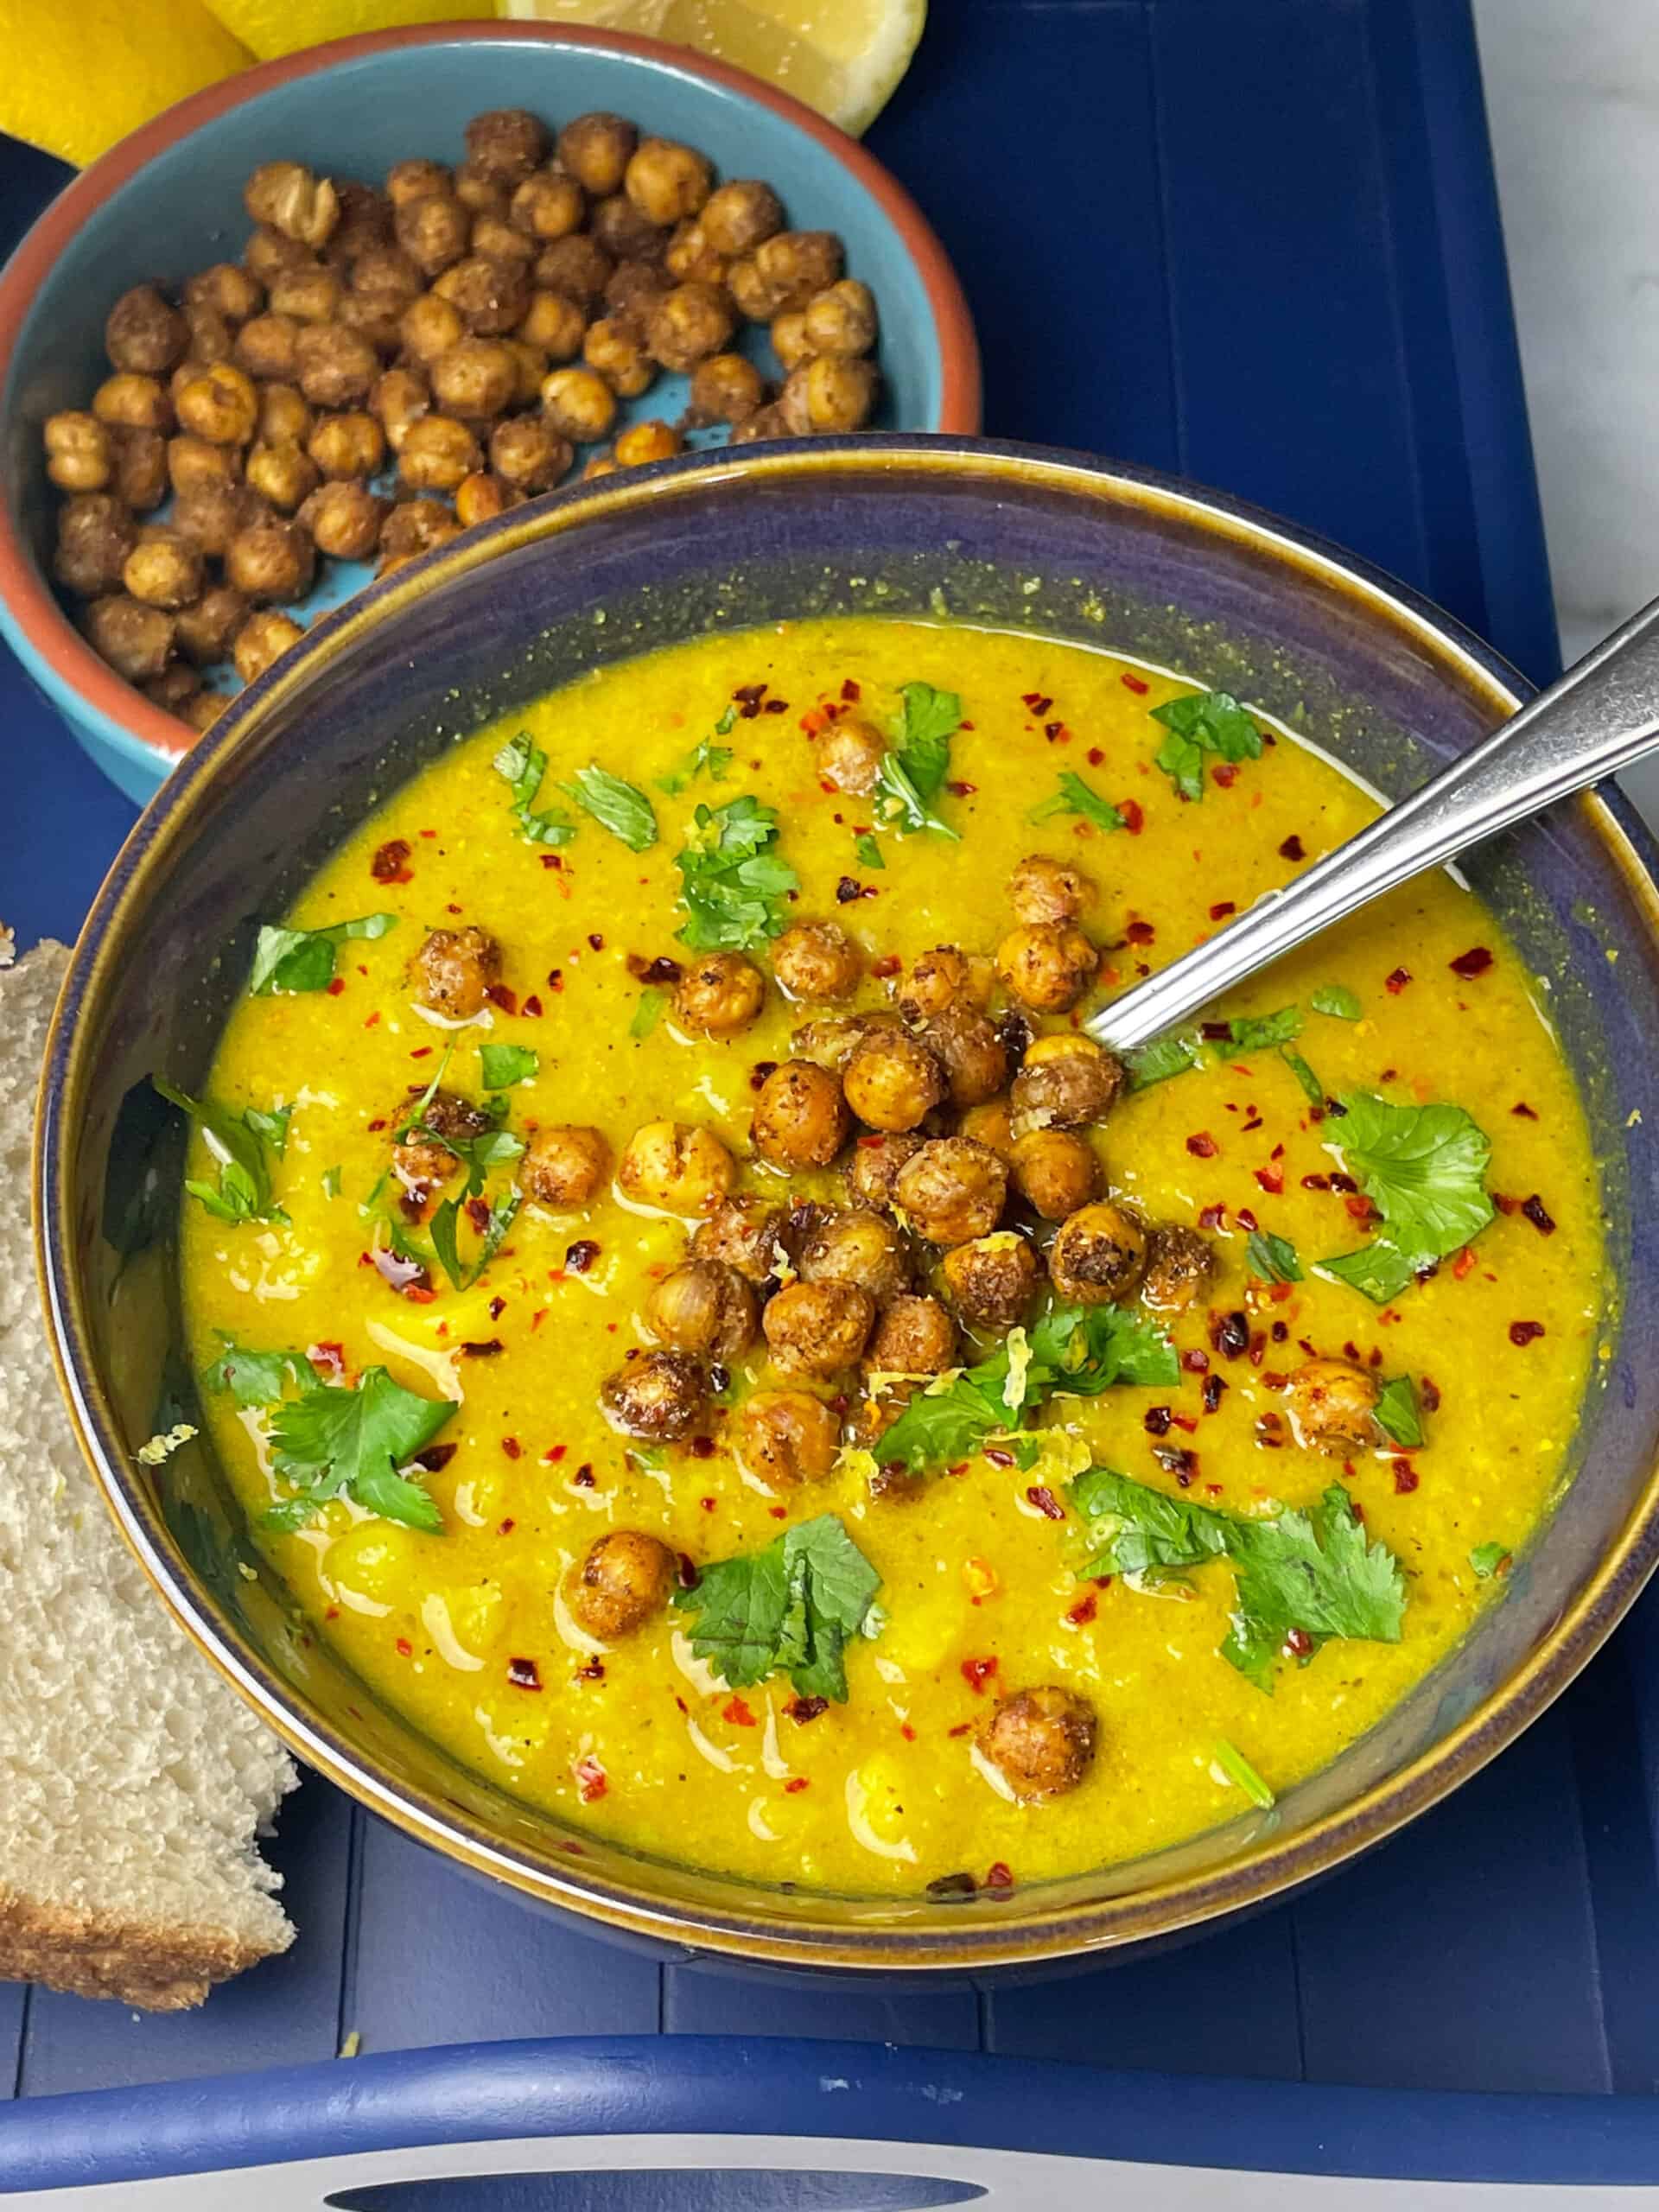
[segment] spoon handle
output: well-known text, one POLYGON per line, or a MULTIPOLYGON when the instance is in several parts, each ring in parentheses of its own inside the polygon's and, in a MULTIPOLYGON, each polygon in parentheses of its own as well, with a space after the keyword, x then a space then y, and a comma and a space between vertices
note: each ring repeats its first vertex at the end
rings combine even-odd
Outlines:
POLYGON ((1088 1035, 1109 1050, 1131 1051, 1187 1020, 1223 994, 1372 899, 1572 793, 1626 766, 1659 742, 1659 601, 1641 610, 1486 739, 1282 888, 1266 894, 1229 926, 1095 1014, 1084 1026, 1088 1035))

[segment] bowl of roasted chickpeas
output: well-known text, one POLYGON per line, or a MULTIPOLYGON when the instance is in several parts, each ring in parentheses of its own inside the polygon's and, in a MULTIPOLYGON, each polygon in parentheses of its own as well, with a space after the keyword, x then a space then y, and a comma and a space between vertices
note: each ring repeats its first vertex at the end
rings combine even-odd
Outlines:
POLYGON ((0 512, 0 629, 87 752, 130 796, 143 801, 236 694, 298 642, 316 617, 408 562, 519 505, 581 483, 711 447, 868 429, 976 430, 978 362, 966 306, 937 241, 907 196, 868 154, 805 108, 742 73, 643 38, 531 25, 448 24, 345 41, 254 69, 180 104, 90 168, 47 210, 0 276, 0 404, 9 467, 0 512))

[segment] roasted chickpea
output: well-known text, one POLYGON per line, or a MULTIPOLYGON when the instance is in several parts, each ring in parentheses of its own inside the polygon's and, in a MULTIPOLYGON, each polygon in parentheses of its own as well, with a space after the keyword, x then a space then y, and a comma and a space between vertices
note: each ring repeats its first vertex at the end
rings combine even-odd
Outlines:
POLYGON ((633 1634, 665 1606, 675 1585, 676 1569, 673 1554, 659 1539, 645 1532, 627 1529, 608 1531, 592 1544, 565 1584, 565 1602, 578 1626, 589 1636, 607 1643, 633 1634))
POLYGON ((215 690, 199 688, 180 711, 181 719, 199 734, 205 734, 231 703, 229 696, 215 690))
POLYGON ((620 191, 639 138, 634 125, 620 116, 604 111, 591 111, 572 120, 558 135, 556 149, 560 167, 577 180, 586 192, 601 198, 620 191))
POLYGON ((698 363, 692 373, 690 404, 690 419, 698 423, 738 423, 747 418, 765 402, 766 386, 758 369, 745 356, 735 353, 721 353, 698 363))
POLYGON ((766 985, 763 975, 740 953, 710 952, 697 957, 686 964, 673 1001, 673 1016, 683 1030, 717 1039, 734 1035, 757 1018, 765 1000, 766 985))
POLYGON ((207 267, 188 278, 182 290, 184 309, 200 306, 207 308, 236 327, 258 313, 264 303, 264 289, 259 280, 246 270, 232 263, 219 263, 207 267))
POLYGON ((430 412, 431 395, 427 378, 413 368, 394 368, 385 372, 376 382, 370 394, 369 408, 384 426, 387 444, 394 454, 400 452, 410 429, 430 412))
POLYGON ((436 193, 404 202, 396 209, 395 233, 398 247, 422 274, 430 280, 461 260, 469 251, 474 216, 452 194, 436 193))
POLYGON ((505 215, 511 204, 512 188, 493 172, 469 160, 463 160, 454 169, 451 181, 434 188, 449 189, 474 215, 488 213, 505 215))
POLYGON ((130 683, 160 677, 175 651, 175 618, 168 611, 142 603, 122 593, 96 599, 86 609, 85 621, 88 638, 95 651, 130 683))
POLYGON ((309 533, 319 551, 331 557, 355 561, 367 561, 378 547, 387 504, 356 480, 334 480, 324 482, 302 505, 296 519, 309 533))
POLYGON ((694 1231, 690 1249, 693 1257, 719 1262, 733 1268, 751 1283, 762 1284, 776 1274, 787 1256, 782 1240, 785 1219, 783 1209, 772 1203, 753 1196, 737 1196, 725 1199, 694 1231))
POLYGON ((880 766, 889 748, 887 740, 868 722, 855 715, 840 717, 825 729, 817 744, 816 766, 819 779, 849 795, 868 796, 874 791, 880 766))
POLYGON ((1008 1103, 1005 1096, 987 1100, 961 1113, 955 1134, 984 1144, 1012 1167, 1014 1143, 1008 1103))
POLYGON ((114 445, 108 426, 92 413, 64 410, 48 417, 43 429, 48 476, 54 484, 70 493, 102 492, 109 484, 114 469, 114 445))
POLYGON ((148 512, 162 504, 168 493, 167 442, 158 432, 142 429, 117 429, 111 432, 114 471, 112 489, 136 512, 148 512))
POLYGON ((398 246, 388 245, 369 250, 354 264, 352 274, 353 296, 372 300, 398 313, 424 293, 423 272, 416 262, 398 246))
POLYGON ((489 454, 492 469, 517 493, 534 495, 550 490, 567 473, 574 456, 570 442, 558 435, 544 417, 524 415, 497 424, 491 435, 489 454))
POLYGON ((734 447, 742 447, 752 443, 785 438, 792 435, 775 404, 760 407, 732 427, 728 443, 734 447))
POLYGON ((585 233, 577 233, 544 246, 533 268, 533 281, 537 289, 552 290, 589 308, 602 296, 614 266, 613 257, 596 239, 585 233))
POLYGON ((270 445, 260 442, 251 448, 245 465, 246 480, 251 489, 283 512, 294 512, 317 486, 321 474, 315 463, 296 443, 270 445))
POLYGON ((709 1378, 702 1363, 693 1355, 671 1351, 645 1352, 612 1374, 601 1387, 601 1406, 608 1421, 620 1433, 649 1441, 676 1441, 691 1432, 705 1410, 709 1378))
POLYGON ((1297 1444, 1338 1458, 1372 1450, 1384 1440, 1374 1414, 1381 1390, 1376 1377, 1365 1369, 1340 1358, 1318 1358, 1307 1361, 1290 1374, 1287 1407, 1297 1444))
POLYGON ((664 228, 697 213, 709 197, 714 175, 709 162, 693 149, 664 138, 649 137, 642 141, 626 165, 623 187, 635 207, 652 223, 664 228))
POLYGON ((665 1119, 640 1126, 629 1140, 618 1165, 616 1181, 622 1194, 639 1209, 685 1217, 710 1214, 731 1192, 736 1174, 735 1164, 727 1148, 711 1131, 665 1119))
POLYGON ((1114 1301, 1131 1294, 1141 1279, 1147 1258, 1148 1237, 1146 1227, 1136 1214, 1110 1201, 1098 1201, 1086 1205, 1064 1221, 1049 1250, 1049 1270, 1057 1292, 1063 1300, 1077 1304, 1093 1305, 1114 1301))
POLYGON ((1105 1119, 1123 1088, 1127 1077, 1122 1063, 1080 1034, 1064 1031, 1034 1039, 1011 1090, 1014 1123, 1017 1135, 1048 1128, 1073 1128, 1105 1119))
POLYGON ((979 1731, 980 1752, 1022 1802, 1039 1802, 1070 1792, 1085 1778, 1096 1755, 1098 1726, 1093 1707, 1072 1691, 1056 1686, 1046 1686, 1002 1697, 979 1731))
POLYGON ((259 393, 259 412, 255 435, 271 444, 291 442, 304 444, 308 439, 315 419, 313 410, 296 386, 278 381, 264 385, 259 393))
POLYGON ((185 385, 177 397, 178 419, 183 430, 217 444, 244 445, 252 438, 257 423, 259 402, 252 380, 245 371, 226 361, 207 365, 200 375, 185 385))
POLYGON ((527 270, 538 254, 536 242, 515 226, 504 216, 491 213, 474 216, 469 245, 473 254, 493 260, 520 263, 527 270))
POLYGON ((672 1271, 654 1287, 645 1304, 645 1321, 657 1339, 677 1350, 702 1354, 724 1365, 737 1360, 754 1339, 759 1310, 753 1288, 737 1271, 716 1261, 692 1260, 672 1271))
POLYGON ((141 687, 146 698, 166 712, 183 718, 194 697, 201 691, 200 682, 194 669, 175 662, 160 676, 148 680, 141 687))
POLYGON ((828 232, 779 232, 759 242, 752 251, 756 274, 775 296, 772 315, 791 308, 804 309, 812 298, 837 283, 842 274, 843 253, 841 239, 828 232))
POLYGON ((517 381, 517 365, 510 350, 500 341, 467 336, 448 349, 432 364, 429 373, 434 397, 439 406, 474 421, 493 417, 504 412, 512 400, 517 381))
POLYGON ((574 359, 582 351, 588 324, 587 311, 572 300, 556 291, 538 290, 533 293, 518 331, 518 338, 540 350, 550 360, 564 361, 574 359))
POLYGON ((633 423, 618 434, 612 451, 618 467, 638 467, 675 457, 683 449, 683 441, 679 432, 665 423, 653 419, 633 423))
POLYGON ((308 590, 315 573, 315 549, 311 538, 295 521, 274 517, 246 524, 232 538, 224 556, 226 582, 255 602, 292 601, 308 590))
POLYGON ((467 123, 464 134, 467 158, 477 168, 512 186, 528 177, 547 157, 550 149, 548 130, 536 116, 519 107, 484 111, 467 123))
POLYGON ((875 1319, 875 1301, 869 1293, 854 1285, 838 1281, 795 1282, 779 1291, 764 1308, 762 1326, 772 1357, 780 1370, 789 1375, 829 1377, 855 1363, 862 1353, 875 1319))
POLYGON ((291 385, 297 373, 297 340, 301 325, 290 317, 265 313, 254 316, 238 331, 234 344, 234 359, 251 376, 262 380, 279 380, 291 385))
POLYGON ((710 245, 700 219, 691 218, 678 224, 671 233, 664 253, 663 268, 677 284, 690 282, 723 287, 728 259, 710 245))
POLYGON ((1141 1287, 1143 1302, 1158 1310, 1185 1310, 1208 1285, 1216 1269, 1214 1249, 1200 1233, 1175 1224, 1154 1228, 1151 1233, 1146 1273, 1141 1287))
POLYGON ((954 1246, 987 1236, 995 1229, 1007 1198, 1007 1169, 1003 1160, 988 1147, 970 1139, 955 1137, 926 1141, 901 1167, 893 1184, 893 1199, 917 1232, 936 1245, 954 1246))
POLYGON ((701 220, 710 246, 718 253, 729 257, 748 254, 781 229, 784 217, 782 206, 772 187, 759 180, 734 180, 720 186, 709 194, 701 210, 701 220))
POLYGON ((319 180, 304 165, 286 160, 263 163, 249 178, 242 194, 247 212, 256 224, 270 227, 313 249, 321 248, 333 235, 340 218, 339 199, 334 184, 327 179, 319 180))
POLYGON ((752 1119, 751 1137, 757 1152, 773 1166, 787 1169, 829 1166, 839 1151, 849 1130, 849 1113, 840 1083, 827 1071, 808 1061, 790 1060, 777 1067, 763 1084, 752 1119))
POLYGON ((235 327, 225 318, 212 308, 200 304, 188 306, 183 310, 188 334, 187 358, 205 365, 213 361, 231 359, 234 350, 235 327))
POLYGON ((822 355, 850 358, 868 353, 878 334, 875 301, 868 287, 855 280, 844 278, 812 296, 804 310, 805 336, 812 352, 822 355))
POLYGON ((385 193, 394 211, 412 202, 434 194, 447 194, 453 189, 451 173, 442 165, 430 159, 413 157, 395 162, 386 172, 385 193))
POLYGON ((836 1075, 842 1075, 858 1046, 875 1032, 891 1033, 899 1025, 891 1015, 857 1014, 816 1019, 802 1025, 791 1037, 791 1057, 810 1061, 836 1075))
POLYGON ((887 1209, 894 1204, 894 1189, 898 1175, 905 1165, 921 1148, 924 1140, 909 1134, 860 1136, 855 1147, 848 1179, 853 1194, 868 1207, 887 1209))
POLYGON ((427 551, 449 542, 461 528, 453 512, 439 500, 419 498, 397 502, 384 519, 380 541, 381 563, 377 573, 383 575, 427 551))
POLYGON ((278 272, 269 289, 270 311, 287 315, 300 322, 327 322, 338 315, 345 289, 338 275, 319 264, 278 272))
POLYGON ((188 325, 181 311, 168 303, 154 284, 142 284, 124 294, 111 311, 105 326, 105 349, 112 368, 151 376, 163 375, 184 355, 188 336, 188 325))
POLYGON ((773 972, 781 988, 791 999, 810 1001, 831 1001, 846 998, 857 988, 862 963, 858 948, 838 924, 826 922, 798 924, 785 931, 772 946, 773 972))
MULTIPOLYGON (((203 490, 232 493, 238 486, 241 474, 240 456, 233 450, 188 433, 172 437, 166 448, 167 474, 173 492, 181 498, 203 490)), ((222 547, 209 549, 219 552, 222 547)))
POLYGON ((1068 1011, 1093 980, 1099 962, 1096 946, 1074 924, 1021 925, 1001 939, 996 953, 997 971, 1011 994, 1034 1011, 1056 1013, 1068 1011))
POLYGON ((774 284, 761 273, 753 255, 743 255, 729 261, 726 276, 726 284, 740 313, 750 322, 771 324, 783 309, 783 302, 774 284))
POLYGON ((797 308, 772 316, 769 328, 769 334, 774 353, 787 375, 814 358, 814 350, 808 338, 804 312, 797 308))
POLYGON ((625 322, 609 316, 594 321, 584 334, 582 354, 588 369, 601 377, 612 391, 623 398, 641 396, 655 379, 657 371, 640 340, 625 322))
POLYGON ((659 262, 666 246, 668 232, 650 221, 623 192, 599 200, 589 213, 590 233, 613 261, 659 262))
POLYGON ((830 1213, 810 1232, 798 1255, 798 1272, 803 1281, 847 1281, 868 1291, 880 1303, 909 1289, 912 1274, 909 1252, 897 1227, 880 1211, 849 1208, 830 1213))
POLYGON ((1043 1277, 1040 1262, 1034 1249, 1025 1238, 1006 1230, 954 1248, 946 1253, 942 1268, 944 1281, 958 1313, 970 1325, 1003 1334, 1025 1320, 1043 1277))
POLYGON ((210 585, 193 604, 179 611, 175 635, 176 646, 195 666, 202 667, 226 658, 250 612, 248 600, 228 585, 210 585))
POLYGON ((295 342, 295 376, 305 397, 315 406, 334 410, 354 408, 367 400, 380 371, 374 346, 359 334, 338 326, 300 326, 295 342))
POLYGON ((764 1390, 753 1393, 738 1409, 733 1425, 733 1446, 740 1468, 751 1479, 776 1492, 826 1479, 833 1471, 839 1444, 839 1425, 833 1409, 818 1397, 803 1390, 764 1390))
POLYGON ((976 1107, 995 1096, 1007 1078, 1007 1053, 996 1027, 972 1006, 957 1001, 931 1019, 920 1033, 920 1040, 944 1068, 951 1104, 961 1109, 976 1107))
POLYGON ((579 231, 586 213, 586 199, 582 188, 574 175, 545 168, 520 181, 511 197, 509 220, 530 239, 551 242, 579 231))
POLYGON ((735 323, 724 293, 707 283, 683 283, 664 295, 651 315, 647 335, 649 350, 656 360, 673 372, 689 372, 697 362, 721 351, 730 341, 735 323))
POLYGON ((942 1301, 928 1295, 900 1294, 884 1303, 865 1352, 864 1365, 867 1375, 926 1376, 941 1373, 957 1363, 958 1351, 957 1325, 942 1301))
POLYGON ((399 481, 415 491, 453 492, 467 474, 481 467, 482 454, 477 440, 467 425, 447 416, 431 415, 410 426, 398 454, 399 481))
POLYGON ((815 355, 790 372, 779 397, 779 406, 792 433, 803 435, 857 431, 866 427, 874 413, 879 388, 879 373, 868 359, 815 355))
POLYGON ((531 287, 526 265, 471 255, 445 270, 433 286, 435 292, 458 308, 470 331, 481 336, 504 336, 516 328, 528 308, 531 287))
POLYGON ((458 309, 450 302, 429 291, 409 302, 400 312, 399 334, 404 350, 411 359, 426 369, 466 337, 466 327, 458 309))
POLYGON ((403 346, 400 327, 402 303, 391 298, 348 290, 340 302, 339 324, 368 343, 379 358, 388 362, 395 359, 403 346))
POLYGON ((59 511, 53 573, 56 580, 83 597, 92 597, 120 588, 124 565, 137 542, 137 526, 121 500, 105 492, 72 496, 59 511))
POLYGON ((594 443, 608 435, 615 420, 616 401, 610 386, 589 368, 571 366, 553 369, 540 387, 542 407, 548 422, 559 435, 576 443, 594 443))
POLYGON ((130 372, 119 372, 105 380, 93 395, 92 411, 101 423, 112 427, 148 429, 167 433, 174 427, 174 411, 168 389, 158 378, 130 372))
POLYGON ((502 340, 512 355, 515 366, 515 383, 512 405, 516 409, 535 407, 538 403, 541 385, 550 368, 549 356, 543 349, 525 340, 521 334, 502 340))
POLYGON ((361 410, 323 416, 311 431, 306 450, 323 477, 332 480, 365 479, 373 475, 385 462, 386 442, 381 424, 374 416, 361 410))
POLYGON ((528 1141, 518 1168, 517 1180, 527 1197, 539 1204, 556 1210, 569 1210, 586 1205, 609 1180, 613 1160, 608 1141, 598 1128, 586 1125, 553 1125, 538 1129, 528 1141))
POLYGON ((279 271, 292 267, 314 264, 318 257, 309 247, 268 226, 257 226, 244 252, 243 260, 247 272, 263 289, 279 271))
POLYGON ((139 532, 138 540, 124 565, 121 580, 132 597, 149 605, 175 611, 200 595, 205 575, 201 549, 194 541, 168 524, 149 525, 139 532))
POLYGON ((266 607, 251 614, 235 639, 232 658, 238 674, 245 683, 252 683, 304 634, 303 626, 283 611, 266 607))
POLYGON ((913 1130, 946 1095, 946 1076, 941 1063, 925 1044, 896 1030, 868 1034, 852 1053, 842 1078, 847 1103, 856 1116, 874 1129, 889 1132, 913 1130))
POLYGON ((982 1007, 989 995, 983 967, 955 946, 938 946, 918 955, 898 991, 897 1004, 906 1020, 918 1025, 958 1007, 971 1010, 982 1007))
POLYGON ((503 954, 499 941, 480 927, 469 925, 457 930, 436 929, 429 933, 415 956, 414 969, 418 995, 423 1004, 448 1019, 467 1020, 483 1009, 492 987, 500 981, 503 954))
POLYGON ((466 530, 493 519, 525 499, 525 493, 489 470, 478 470, 463 479, 454 493, 454 512, 458 523, 466 530))
POLYGON ((1084 870, 1046 855, 1033 854, 1017 864, 1010 877, 1008 889, 1010 904, 1018 922, 1027 925, 1057 925, 1077 919, 1096 904, 1098 887, 1084 870))
POLYGON ((355 181, 336 181, 336 192, 340 207, 340 219, 328 243, 328 258, 334 265, 348 270, 366 251, 390 243, 392 237, 392 207, 388 195, 372 188, 355 181))
POLYGON ((1084 1138, 1061 1128, 1035 1128, 1016 1139, 1012 1151, 1014 1185, 1035 1211, 1050 1220, 1062 1221, 1090 1204, 1099 1194, 1100 1172, 1097 1157, 1084 1138))

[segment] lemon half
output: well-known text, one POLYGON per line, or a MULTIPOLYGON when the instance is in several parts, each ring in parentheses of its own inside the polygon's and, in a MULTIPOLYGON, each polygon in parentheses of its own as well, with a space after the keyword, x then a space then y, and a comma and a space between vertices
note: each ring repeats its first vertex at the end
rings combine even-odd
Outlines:
POLYGON ((86 0, 69 11, 57 0, 0 0, 0 130, 81 166, 95 159, 130 131, 186 96, 248 66, 252 57, 199 0, 150 0, 140 10, 125 0, 86 0))

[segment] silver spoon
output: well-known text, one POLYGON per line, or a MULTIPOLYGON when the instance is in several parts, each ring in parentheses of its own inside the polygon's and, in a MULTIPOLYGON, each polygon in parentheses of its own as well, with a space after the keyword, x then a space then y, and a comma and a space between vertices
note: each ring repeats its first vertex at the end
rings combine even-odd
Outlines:
POLYGON ((1659 601, 1641 610, 1478 746, 1281 889, 1268 893, 1225 929, 1093 1015, 1083 1025, 1087 1034, 1108 1050, 1129 1052, 1190 1020, 1214 1000, 1384 893, 1636 760, 1659 742, 1659 601))

